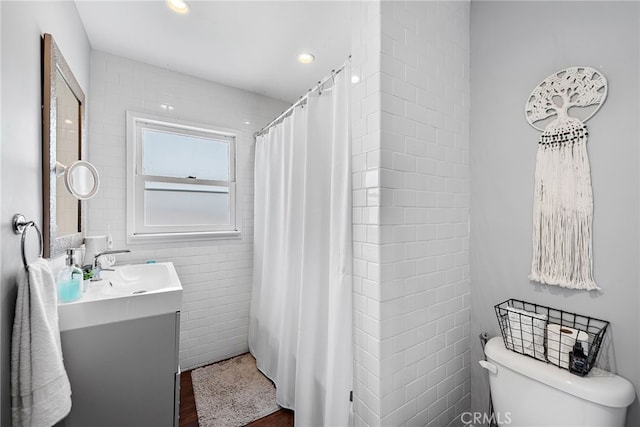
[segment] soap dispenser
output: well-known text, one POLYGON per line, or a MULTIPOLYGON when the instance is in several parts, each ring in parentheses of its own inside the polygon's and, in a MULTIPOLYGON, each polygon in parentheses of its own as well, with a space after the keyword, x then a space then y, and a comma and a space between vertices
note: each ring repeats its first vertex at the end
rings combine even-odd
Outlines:
POLYGON ((74 265, 75 253, 75 249, 67 249, 66 266, 58 273, 56 283, 57 289, 58 301, 63 303, 77 300, 82 296, 83 276, 82 270, 74 265))

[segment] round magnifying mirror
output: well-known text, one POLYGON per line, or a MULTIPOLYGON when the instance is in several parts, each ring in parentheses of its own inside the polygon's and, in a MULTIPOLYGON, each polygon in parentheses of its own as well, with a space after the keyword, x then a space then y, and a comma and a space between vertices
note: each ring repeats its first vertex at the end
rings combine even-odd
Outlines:
POLYGON ((66 167, 64 171, 64 182, 67 189, 74 197, 80 200, 88 200, 95 196, 99 188, 99 176, 95 167, 87 161, 79 160, 66 167))

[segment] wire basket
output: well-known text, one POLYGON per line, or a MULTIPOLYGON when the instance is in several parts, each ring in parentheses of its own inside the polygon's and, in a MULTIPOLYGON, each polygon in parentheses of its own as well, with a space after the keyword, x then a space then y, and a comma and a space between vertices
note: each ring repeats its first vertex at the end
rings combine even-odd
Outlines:
POLYGON ((581 376, 587 375, 594 365, 609 322, 602 320, 515 299, 510 299, 495 306, 496 313, 505 347, 515 352, 552 364, 581 376))

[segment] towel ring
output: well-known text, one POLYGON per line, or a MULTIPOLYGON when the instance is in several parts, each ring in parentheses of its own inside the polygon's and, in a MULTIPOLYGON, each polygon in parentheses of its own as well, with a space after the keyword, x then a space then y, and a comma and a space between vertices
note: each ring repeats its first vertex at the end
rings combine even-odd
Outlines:
POLYGON ((13 230, 16 235, 22 235, 21 240, 21 250, 22 260, 25 268, 28 268, 28 263, 26 258, 25 249, 25 242, 28 229, 32 227, 35 229, 38 235, 40 248, 39 253, 40 259, 43 255, 43 240, 41 232, 37 226, 34 221, 26 221, 25 217, 21 214, 15 214, 13 217, 13 230))

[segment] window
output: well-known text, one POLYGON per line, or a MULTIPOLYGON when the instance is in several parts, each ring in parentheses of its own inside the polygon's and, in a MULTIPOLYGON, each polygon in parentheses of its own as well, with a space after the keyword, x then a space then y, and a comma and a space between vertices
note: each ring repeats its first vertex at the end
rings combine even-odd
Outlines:
POLYGON ((240 232, 236 218, 235 144, 239 131, 216 129, 206 125, 194 124, 142 113, 127 112, 128 181, 127 186, 127 228, 128 242, 162 239, 166 241, 188 240, 197 238, 238 236, 240 232))

